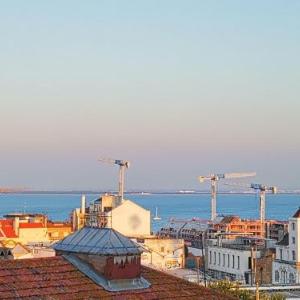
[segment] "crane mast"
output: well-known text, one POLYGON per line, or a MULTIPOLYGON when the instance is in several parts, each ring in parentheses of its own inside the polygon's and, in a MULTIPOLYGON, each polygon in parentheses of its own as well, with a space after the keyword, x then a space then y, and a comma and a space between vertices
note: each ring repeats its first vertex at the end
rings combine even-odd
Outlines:
POLYGON ((211 182, 211 221, 215 220, 217 216, 217 205, 216 201, 217 195, 217 182, 221 179, 233 179, 256 176, 255 175, 257 174, 254 172, 250 172, 246 173, 231 173, 217 174, 213 174, 206 176, 199 176, 198 179, 201 183, 208 180, 211 182))
POLYGON ((119 171, 118 194, 122 201, 124 198, 124 194, 125 176, 125 170, 129 168, 130 164, 130 162, 125 160, 118 160, 101 158, 97 161, 118 165, 119 167, 119 171))
POLYGON ((248 184, 239 184, 235 183, 231 184, 225 183, 225 185, 236 186, 250 188, 256 191, 258 191, 259 195, 259 217, 262 224, 265 220, 266 210, 265 206, 266 198, 266 192, 269 191, 273 194, 276 194, 277 192, 277 187, 275 186, 268 186, 261 184, 254 183, 248 184))
POLYGON ((270 186, 270 187, 260 184, 252 183, 250 186, 250 188, 255 189, 253 190, 259 191, 259 211, 260 221, 263 223, 265 221, 265 217, 266 213, 265 206, 266 192, 269 191, 274 194, 277 193, 277 187, 273 186, 270 186))

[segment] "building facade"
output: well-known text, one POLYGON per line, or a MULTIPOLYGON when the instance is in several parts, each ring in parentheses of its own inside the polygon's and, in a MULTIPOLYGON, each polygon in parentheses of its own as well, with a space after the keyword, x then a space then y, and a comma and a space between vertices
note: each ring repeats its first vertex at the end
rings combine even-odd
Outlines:
POLYGON ((143 252, 141 256, 141 260, 144 265, 152 266, 161 269, 185 268, 185 247, 184 240, 180 239, 176 239, 162 238, 154 236, 150 238, 146 238, 137 242, 143 247, 143 252))
POLYGON ((70 223, 60 222, 53 222, 49 220, 46 215, 40 214, 16 213, 12 214, 4 215, 4 219, 0 219, 0 241, 6 241, 18 242, 25 245, 32 243, 44 243, 49 244, 53 242, 57 241, 63 238, 72 232, 72 227, 70 223))
POLYGON ((276 246, 276 257, 273 263, 273 279, 272 277, 273 284, 287 285, 290 284, 299 284, 300 282, 300 224, 300 207, 295 214, 289 219, 288 232, 280 242, 276 246))
POLYGON ((207 248, 207 262, 206 262, 208 271, 213 278, 218 279, 227 279, 240 282, 243 284, 253 284, 256 282, 255 277, 258 273, 257 268, 257 261, 260 261, 268 251, 266 250, 274 248, 273 240, 249 237, 239 237, 233 240, 227 239, 223 240, 209 240, 207 248))
MULTIPOLYGON (((228 232, 233 233, 250 235, 258 237, 273 239, 278 241, 282 239, 284 235, 287 231, 287 223, 282 221, 272 220, 266 220, 262 223, 260 220, 250 219, 242 219, 238 216, 226 216, 220 221, 213 224, 213 228, 218 232, 224 233, 228 232)), ((234 238, 234 234, 230 237, 234 238)))
POLYGON ((105 194, 91 203, 86 207, 85 197, 83 195, 81 202, 81 207, 73 210, 72 217, 72 225, 74 231, 80 229, 85 226, 104 228, 110 228, 114 229, 128 237, 146 237, 151 235, 151 214, 149 210, 147 210, 130 200, 121 200, 119 196, 105 194))

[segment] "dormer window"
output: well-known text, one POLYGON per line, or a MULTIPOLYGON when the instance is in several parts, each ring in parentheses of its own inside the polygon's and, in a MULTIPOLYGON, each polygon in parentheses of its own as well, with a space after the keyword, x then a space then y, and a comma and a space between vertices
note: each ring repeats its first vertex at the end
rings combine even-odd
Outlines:
POLYGON ((108 291, 116 291, 140 289, 148 288, 151 284, 141 276, 141 255, 142 251, 137 244, 132 241, 115 230, 110 228, 85 227, 68 236, 54 245, 54 249, 56 250, 56 254, 61 255, 80 270, 84 274, 108 291))

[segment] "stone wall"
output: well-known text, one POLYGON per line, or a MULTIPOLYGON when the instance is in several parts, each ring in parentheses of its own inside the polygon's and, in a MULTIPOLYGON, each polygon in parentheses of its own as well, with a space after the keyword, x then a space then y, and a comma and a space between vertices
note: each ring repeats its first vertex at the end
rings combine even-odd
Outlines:
POLYGON ((256 263, 256 273, 255 282, 258 282, 260 286, 261 285, 268 284, 272 284, 272 265, 275 258, 275 251, 270 249, 264 253, 263 252, 262 257, 257 259, 255 263, 256 263))

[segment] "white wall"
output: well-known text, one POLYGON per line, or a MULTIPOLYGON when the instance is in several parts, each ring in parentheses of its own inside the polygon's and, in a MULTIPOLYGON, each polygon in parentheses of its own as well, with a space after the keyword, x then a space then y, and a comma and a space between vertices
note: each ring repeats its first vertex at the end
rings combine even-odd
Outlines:
POLYGON ((245 250, 240 250, 225 248, 214 246, 208 246, 208 255, 207 259, 208 263, 208 269, 224 272, 236 275, 239 280, 243 278, 245 273, 251 270, 248 267, 248 260, 251 255, 251 251, 245 250), (228 261, 228 254, 229 256, 229 264, 228 261), (233 263, 233 256, 234 258, 234 266, 233 263), (220 262, 219 260, 220 257, 220 262))
POLYGON ((146 250, 142 255, 142 263, 147 265, 149 264, 153 265, 158 268, 167 269, 180 267, 180 269, 184 267, 185 256, 184 247, 184 240, 180 239, 151 238, 147 238, 149 239, 144 239, 144 243, 142 245, 146 250))
POLYGON ((276 246, 276 259, 280 260, 289 261, 291 258, 290 248, 287 246, 276 246))
POLYGON ((276 261, 273 262, 272 279, 272 284, 291 284, 300 283, 300 275, 297 270, 296 265, 300 260, 300 218, 289 218, 289 224, 288 228, 289 236, 289 244, 290 245, 286 246, 276 245, 276 261), (293 252, 296 253, 293 258, 293 252))
POLYGON ((288 263, 279 262, 274 260, 273 264, 272 273, 272 283, 276 285, 281 284, 295 284, 295 283, 299 284, 299 280, 300 278, 299 274, 296 269, 295 265, 292 265, 288 263), (277 275, 277 279, 276 276, 276 272, 278 272, 277 275))
POLYGON ((289 224, 288 228, 289 234, 289 238, 290 258, 291 262, 292 260, 298 262, 300 261, 300 243, 299 239, 300 239, 299 235, 300 231, 300 222, 299 218, 289 218, 289 224), (295 251, 295 260, 293 260, 293 251, 295 251), (294 230, 293 227, 293 223, 294 225, 294 230))
POLYGON ((149 210, 147 210, 140 206, 129 200, 124 200, 123 203, 111 211, 111 218, 107 221, 111 222, 111 227, 116 230, 128 237, 134 237, 149 236, 151 232, 151 215, 149 210))

